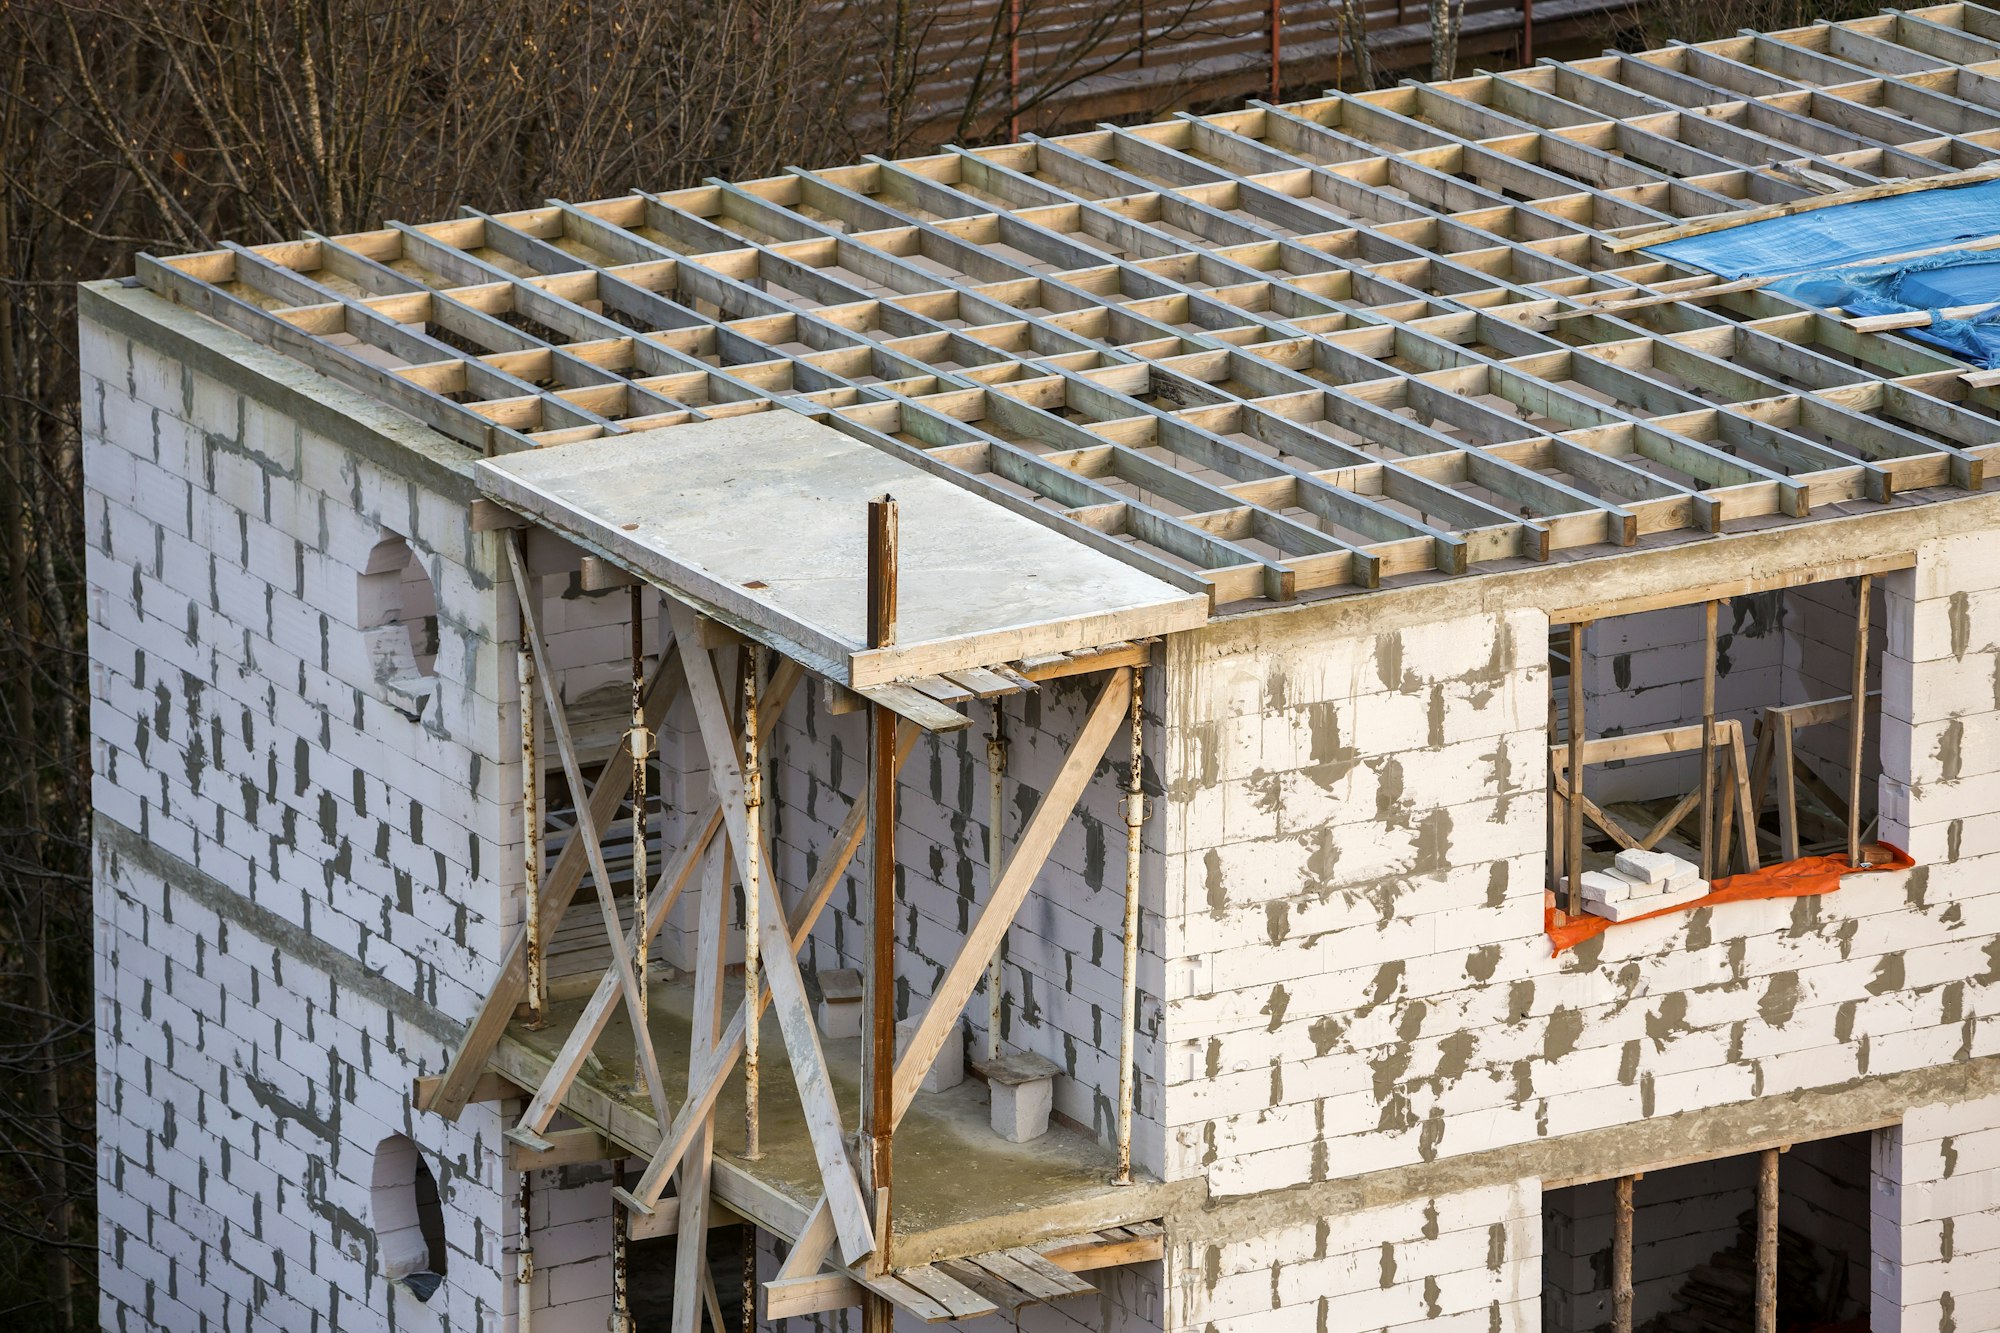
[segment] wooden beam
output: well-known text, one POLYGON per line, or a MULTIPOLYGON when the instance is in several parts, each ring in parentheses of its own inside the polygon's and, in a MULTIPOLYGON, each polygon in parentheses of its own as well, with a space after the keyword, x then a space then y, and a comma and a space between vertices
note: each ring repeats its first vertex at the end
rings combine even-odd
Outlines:
POLYGON ((610 1160, 625 1156, 623 1150, 616 1147, 594 1129, 581 1128, 551 1132, 547 1137, 548 1148, 538 1151, 516 1142, 509 1142, 505 1145, 508 1171, 514 1173, 610 1160))
POLYGON ((1606 248, 1613 253, 1624 253, 1694 236, 1821 209, 1942 188, 1955 188, 2000 178, 2000 164, 1988 163, 1971 169, 1918 178, 1881 182, 1833 193, 1810 195, 1781 204, 1712 215, 1607 243, 1606 248))
MULTIPOLYGON (((497 1072, 488 1071, 482 1074, 473 1082, 463 1100, 468 1103, 498 1101, 525 1096, 529 1092, 497 1072)), ((444 1082, 443 1075, 417 1076, 412 1083, 412 1105, 415 1110, 428 1111, 444 1082)))

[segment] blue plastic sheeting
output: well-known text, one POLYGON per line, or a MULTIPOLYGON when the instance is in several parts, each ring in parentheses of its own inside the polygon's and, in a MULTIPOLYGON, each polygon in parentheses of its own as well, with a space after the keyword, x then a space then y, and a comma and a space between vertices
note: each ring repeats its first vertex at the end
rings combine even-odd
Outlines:
MULTIPOLYGON (((1879 315, 1971 305, 2000 299, 2000 252, 1953 251, 1899 264, 1856 267, 1827 272, 1805 273, 1779 279, 1767 289, 1812 306, 1844 308, 1851 316, 1879 315)), ((1899 330, 1901 334, 1989 368, 2000 366, 2000 309, 1967 319, 1947 320, 1934 316, 1930 326, 1899 330)))
POLYGON ((2000 180, 1959 187, 1942 188, 1822 208, 1647 247, 1647 253, 1685 263, 1734 279, 1825 269, 1887 255, 1951 244, 2000 234, 2000 180))

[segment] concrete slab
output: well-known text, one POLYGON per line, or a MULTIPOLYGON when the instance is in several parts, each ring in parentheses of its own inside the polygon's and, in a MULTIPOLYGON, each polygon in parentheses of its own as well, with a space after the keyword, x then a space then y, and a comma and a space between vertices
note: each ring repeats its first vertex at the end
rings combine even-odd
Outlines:
MULTIPOLYGON (((1173 1214, 1206 1194, 1201 1179, 1166 1184, 1141 1176, 1134 1186, 1115 1185, 1115 1154, 1097 1139, 1057 1119, 1032 1143, 1009 1143, 993 1131, 986 1086, 970 1079, 946 1091, 919 1095, 895 1134, 895 1260, 899 1267, 956 1258, 1173 1214)), ((761 1060, 762 1157, 753 1163, 741 1157, 745 1105, 740 1065, 717 1099, 715 1151, 717 1197, 780 1236, 793 1237, 822 1192, 778 1024, 767 1014, 761 1060)), ((621 1011, 613 1018, 595 1050, 600 1063, 585 1070, 565 1100, 565 1110, 643 1156, 660 1138, 645 1093, 634 1088, 631 1031, 621 1011)), ((684 1097, 693 988, 684 982, 652 988, 648 1019, 673 1106, 684 1097)), ((495 1051, 494 1066, 526 1086, 537 1083, 581 1010, 580 1000, 550 1005, 548 1026, 536 1032, 517 1022, 495 1051)), ((845 1126, 858 1125, 860 1040, 826 1040, 823 1046, 845 1126)), ((741 983, 729 984, 724 1011, 738 1004, 741 983)))
POLYGON ((796 412, 772 412, 556 446, 480 462, 477 481, 487 494, 651 581, 706 603, 756 636, 846 684, 861 687, 1192 628, 1206 622, 1207 602, 796 412), (866 645, 867 503, 887 493, 899 502, 900 566, 897 645, 872 652, 866 645))

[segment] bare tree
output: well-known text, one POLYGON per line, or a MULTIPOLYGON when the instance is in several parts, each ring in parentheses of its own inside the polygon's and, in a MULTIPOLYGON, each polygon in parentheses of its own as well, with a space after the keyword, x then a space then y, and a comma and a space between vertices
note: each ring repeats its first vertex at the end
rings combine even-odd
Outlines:
MULTIPOLYGON (((844 11, 854 50, 861 53, 869 81, 849 84, 859 90, 847 107, 847 126, 856 149, 896 156, 929 145, 1011 137, 1014 123, 1033 125, 1093 84, 1135 72, 1149 48, 1192 42, 1218 31, 1209 15, 1220 8, 1219 0, 964 0, 919 7, 906 0, 850 0, 844 11)), ((1172 78, 1129 81, 1145 110, 1169 105, 1180 89, 1172 78)))
POLYGON ((1429 26, 1432 49, 1431 78, 1439 80, 1455 77, 1457 64, 1457 48, 1463 20, 1464 0, 1429 0, 1429 26))

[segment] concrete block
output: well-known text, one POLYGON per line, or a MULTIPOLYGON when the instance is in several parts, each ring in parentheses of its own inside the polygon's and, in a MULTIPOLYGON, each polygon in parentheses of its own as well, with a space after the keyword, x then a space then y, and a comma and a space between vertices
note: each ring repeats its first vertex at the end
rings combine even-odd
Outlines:
POLYGON ((1629 899, 1621 902, 1599 902, 1586 898, 1584 905, 1586 911, 1614 922, 1624 920, 1696 901, 1708 894, 1710 887, 1707 882, 1697 879, 1689 886, 1676 891, 1657 893, 1629 899))
POLYGON ((978 1067, 989 1083, 991 1123, 995 1133, 1010 1142, 1019 1143, 1033 1141, 1046 1133, 1054 1099, 1054 1079, 1062 1071, 1042 1056, 1027 1052, 1016 1052, 982 1064, 978 1067))
MULTIPOLYGON (((964 1047, 960 1027, 955 1025, 920 1085, 923 1091, 935 1093, 946 1091, 964 1082, 964 1047)), ((904 1020, 897 1025, 896 1049, 899 1061, 923 1019, 918 1015, 904 1020)))
POLYGON ((818 1020, 822 1035, 830 1040, 854 1039, 862 1036, 863 1002, 864 989, 860 972, 852 969, 833 969, 818 973, 822 999, 818 1009, 818 1020))
POLYGON ((1665 883, 1689 867, 1689 863, 1668 853, 1630 849, 1620 850, 1613 861, 1616 869, 1633 881, 1644 884, 1665 883))

